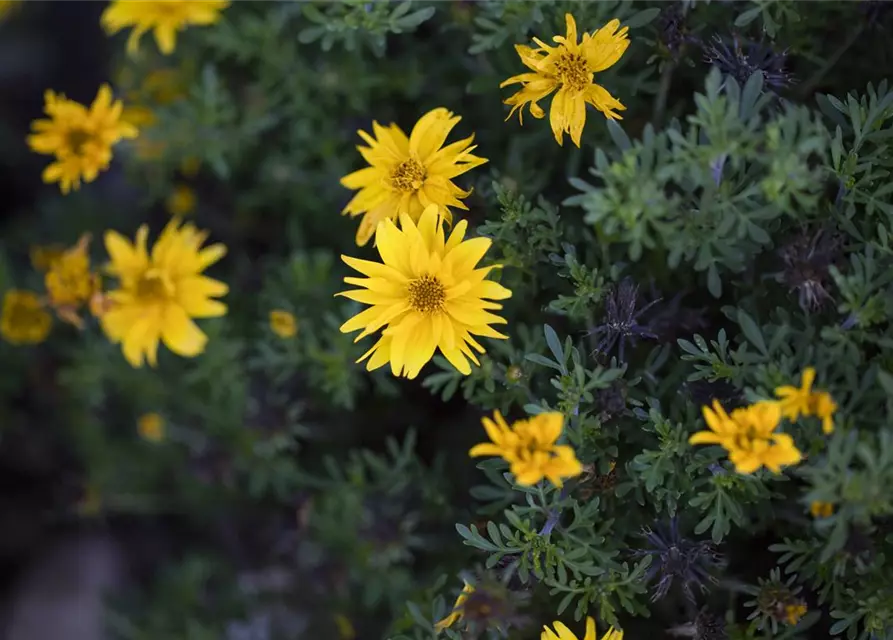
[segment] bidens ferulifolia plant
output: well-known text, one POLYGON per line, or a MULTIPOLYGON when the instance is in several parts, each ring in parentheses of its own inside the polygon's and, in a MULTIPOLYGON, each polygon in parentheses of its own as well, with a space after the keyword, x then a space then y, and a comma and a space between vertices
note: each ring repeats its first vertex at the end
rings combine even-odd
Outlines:
MULTIPOLYGON (((113 633, 122 638, 539 638, 543 640, 618 640, 648 637, 893 639, 893 404, 893 92, 888 83, 890 13, 884 3, 694 2, 250 2, 117 0, 105 9, 100 23, 118 47, 114 72, 86 106, 47 86, 45 114, 19 135, 35 154, 51 156, 41 178, 53 192, 16 234, 31 241, 30 265, 20 245, 4 245, 2 332, 8 375, 24 377, 36 365, 55 382, 50 407, 65 415, 80 463, 74 512, 86 520, 128 514, 162 526, 173 550, 157 558, 149 581, 113 600, 113 633), (124 179, 143 199, 118 205, 105 184, 124 179), (37 223, 67 208, 71 211, 58 228, 37 223)), ((4 429, 26 428, 18 412, 4 429)))

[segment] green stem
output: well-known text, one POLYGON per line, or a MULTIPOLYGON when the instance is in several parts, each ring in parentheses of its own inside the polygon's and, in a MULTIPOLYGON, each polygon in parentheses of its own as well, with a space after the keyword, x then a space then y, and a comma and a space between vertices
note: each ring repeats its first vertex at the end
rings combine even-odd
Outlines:
POLYGON ((671 86, 673 73, 676 65, 674 61, 668 61, 664 67, 661 75, 659 87, 653 112, 653 123, 656 129, 660 129, 665 114, 669 92, 671 86))

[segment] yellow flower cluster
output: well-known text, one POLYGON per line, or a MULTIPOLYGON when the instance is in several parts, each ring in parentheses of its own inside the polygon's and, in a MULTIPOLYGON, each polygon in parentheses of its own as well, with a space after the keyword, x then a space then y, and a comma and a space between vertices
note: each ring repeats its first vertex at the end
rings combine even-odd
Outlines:
POLYGON ((493 421, 485 417, 482 422, 491 442, 476 445, 469 452, 470 457, 487 456, 500 456, 510 464, 510 470, 519 485, 531 486, 545 478, 557 487, 561 487, 564 479, 580 475, 583 469, 571 446, 556 444, 562 432, 564 416, 557 412, 542 413, 526 420, 518 420, 509 426, 501 414, 496 410, 493 421))
POLYGON ((709 430, 693 434, 689 440, 690 444, 718 444, 726 449, 737 472, 745 474, 753 473, 764 466, 774 473, 779 473, 782 467, 799 463, 802 457, 791 435, 775 431, 783 417, 795 422, 801 415, 821 417, 824 434, 833 432, 833 416, 838 407, 827 391, 813 392, 812 387, 815 377, 815 370, 807 367, 802 374, 801 387, 781 386, 774 391, 779 400, 765 400, 727 413, 718 401, 714 400, 712 407, 703 407, 702 411, 709 430))

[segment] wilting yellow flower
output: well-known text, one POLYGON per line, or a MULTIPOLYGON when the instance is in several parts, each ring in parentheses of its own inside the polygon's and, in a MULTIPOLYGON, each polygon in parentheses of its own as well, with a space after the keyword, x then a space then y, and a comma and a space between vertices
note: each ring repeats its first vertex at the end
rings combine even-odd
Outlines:
POLYGON ((582 474, 583 469, 571 446, 555 444, 562 432, 564 416, 557 412, 543 413, 525 420, 518 420, 509 427, 498 410, 494 414, 495 422, 484 416, 482 422, 491 442, 476 445, 469 452, 470 457, 487 456, 502 456, 510 465, 510 470, 518 484, 530 486, 545 478, 558 487, 562 486, 564 479, 582 474))
POLYGON ((84 234, 76 245, 61 254, 51 265, 45 276, 45 285, 48 295, 49 302, 62 320, 79 328, 83 325, 78 312, 82 306, 88 304, 94 295, 100 291, 101 284, 100 275, 91 271, 88 250, 91 235, 84 234))
POLYGON ((777 387, 775 391, 782 409, 782 414, 791 421, 797 420, 801 416, 818 416, 822 421, 822 428, 824 433, 829 434, 834 430, 833 416, 838 407, 828 392, 824 391, 813 391, 812 388, 816 375, 815 369, 811 367, 806 367, 801 374, 801 387, 786 385, 777 387))
POLYGON ((785 606, 785 620, 790 625, 796 625, 800 620, 808 611, 807 604, 800 602, 793 604, 789 604, 785 606))
POLYGON ((345 282, 362 288, 337 294, 371 306, 343 324, 339 330, 345 333, 363 329, 356 341, 383 328, 381 339, 358 361, 368 358, 367 370, 374 370, 389 362, 394 375, 415 378, 438 349, 455 368, 467 376, 471 371, 468 359, 480 365, 471 347, 483 354, 484 349, 472 336, 506 339, 489 325, 506 323, 504 319, 490 312, 503 306, 490 300, 508 299, 512 292, 497 283, 486 279, 487 274, 499 265, 475 268, 491 245, 491 240, 481 237, 464 241, 467 221, 459 221, 446 241, 436 204, 424 209, 417 226, 408 214, 400 216, 401 230, 388 218, 378 227, 376 244, 383 263, 341 256, 345 263, 363 274, 366 278, 346 277, 345 282))
POLYGON ((63 255, 65 251, 65 246, 60 244, 53 244, 42 246, 32 246, 29 251, 29 256, 33 267, 38 271, 44 273, 49 270, 52 263, 63 255))
POLYGON ((121 118, 123 107, 121 101, 113 101, 109 85, 101 85, 97 96, 89 109, 84 106, 50 90, 45 93, 45 113, 50 117, 32 122, 33 134, 28 136, 28 145, 33 151, 43 154, 55 154, 55 161, 44 170, 42 178, 45 183, 59 182, 62 193, 68 193, 71 188, 78 189, 82 180, 88 183, 96 179, 100 171, 108 169, 112 156, 112 147, 124 138, 136 138, 137 128, 121 118))
POLYGON ((272 310, 269 315, 269 325, 274 334, 282 338, 292 338, 297 334, 298 328, 298 324, 294 315, 287 311, 283 310, 272 310))
POLYGON ((42 303, 38 296, 32 292, 19 290, 8 290, 4 296, 2 310, 0 314, 0 334, 5 340, 14 345, 37 344, 44 341, 48 335, 52 324, 52 317, 44 308, 42 303))
POLYGON ((151 442, 157 443, 163 440, 165 436, 165 420, 157 413, 152 412, 141 415, 137 422, 138 433, 143 438, 151 442))
POLYGON ((464 613, 463 607, 468 598, 474 591, 474 587, 465 581, 462 592, 459 595, 450 613, 435 624, 435 630, 439 632, 446 628, 450 627, 463 617, 464 613))
POLYGON ((701 408, 710 431, 703 431, 693 434, 689 440, 689 444, 719 444, 728 451, 730 460, 735 466, 737 473, 751 474, 764 465, 774 473, 779 473, 782 466, 797 464, 801 459, 801 454, 790 435, 774 432, 781 418, 781 408, 779 403, 766 401, 756 403, 748 407, 736 409, 728 415, 718 401, 713 400, 713 409, 705 406, 701 408))
POLYGON ((128 27, 134 27, 127 41, 127 52, 133 54, 138 50, 139 41, 144 33, 152 30, 159 49, 165 55, 172 53, 175 48, 177 32, 191 25, 208 25, 216 23, 220 18, 220 14, 231 3, 227 0, 113 0, 101 15, 101 25, 110 36, 128 27))
POLYGON ((194 191, 188 185, 177 185, 165 201, 165 206, 169 214, 173 216, 182 216, 190 214, 195 210, 197 199, 194 191))
POLYGON ((437 205, 442 216, 451 224, 450 207, 468 210, 461 200, 472 193, 455 186, 452 179, 488 161, 472 154, 474 135, 443 147, 444 143, 451 130, 462 119, 444 108, 437 108, 423 115, 413 128, 408 138, 395 123, 385 128, 373 121, 374 138, 364 131, 357 132, 369 146, 356 147, 370 166, 343 177, 340 183, 347 188, 359 191, 341 212, 352 217, 364 215, 355 238, 359 246, 365 245, 384 219, 396 219, 401 215, 408 215, 415 223, 428 205, 437 205))
MULTIPOLYGON (((559 621, 555 621, 553 624, 555 630, 550 629, 544 625, 541 640, 578 640, 576 635, 565 625, 559 621)), ((596 640, 596 628, 594 619, 587 616, 586 625, 586 634, 583 640, 596 640)), ((603 636, 601 640, 623 640, 623 630, 615 630, 612 625, 603 636)))
POLYGON ((179 228, 180 220, 174 219, 165 228, 155 243, 150 254, 147 250, 148 226, 139 227, 134 244, 115 231, 105 232, 105 243, 110 259, 109 272, 119 279, 119 289, 107 293, 109 308, 100 317, 103 329, 113 343, 122 343, 124 357, 134 367, 142 367, 144 356, 151 366, 156 365, 159 340, 180 356, 194 357, 204 350, 208 338, 191 319, 225 316, 226 305, 215 299, 229 292, 226 284, 202 275, 203 271, 224 256, 226 249, 221 243, 202 248, 208 232, 200 232, 191 223, 179 228))
POLYGON ((554 136, 559 145, 563 145, 563 133, 568 132, 573 142, 579 147, 586 116, 586 105, 591 104, 609 119, 622 119, 616 111, 626 108, 604 88, 593 81, 594 74, 606 70, 619 60, 629 45, 627 26, 622 28, 616 18, 591 34, 583 33, 579 44, 576 24, 572 15, 566 14, 566 36, 553 36, 558 46, 553 47, 534 37, 535 49, 522 44, 515 47, 521 60, 531 71, 510 78, 500 84, 500 88, 514 84, 521 84, 522 88, 504 102, 512 108, 507 120, 519 109, 519 120, 523 123, 523 107, 529 103, 531 115, 539 119, 546 115, 537 102, 558 89, 551 102, 550 121, 554 136))
POLYGON ((813 501, 810 505, 810 512, 814 518, 827 518, 834 514, 834 506, 832 503, 819 501, 813 501))

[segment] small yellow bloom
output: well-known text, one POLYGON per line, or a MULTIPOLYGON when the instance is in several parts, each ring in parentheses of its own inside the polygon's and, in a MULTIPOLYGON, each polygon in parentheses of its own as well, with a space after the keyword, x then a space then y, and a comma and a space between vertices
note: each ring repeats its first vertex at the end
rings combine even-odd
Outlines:
POLYGON ((52 263, 63 255, 65 251, 65 246, 60 244, 53 244, 44 246, 34 246, 30 248, 29 255, 32 265, 38 272, 46 273, 49 269, 52 263))
POLYGON ((157 413, 152 412, 141 415, 137 422, 138 432, 141 437, 146 440, 155 443, 161 442, 165 437, 165 420, 157 413))
POLYGON ((439 632, 446 628, 450 627, 463 617, 464 613, 464 604, 468 598, 474 591, 474 587, 465 581, 462 592, 459 594, 451 612, 444 618, 435 624, 435 630, 439 632))
MULTIPOLYGON (((554 631, 544 624, 541 640, 577 640, 577 636, 565 625, 559 621, 553 622, 554 631)), ((587 616, 586 625, 586 633, 583 640, 596 640, 596 628, 594 619, 587 616)), ((612 625, 603 636, 601 640, 623 640, 623 630, 615 630, 612 625)))
POLYGON ((808 608, 803 602, 793 604, 789 604, 785 606, 785 619, 788 624, 793 626, 798 623, 803 616, 807 613, 808 608))
POLYGON ((523 125, 523 107, 529 103, 530 112, 536 118, 543 118, 545 114, 538 102, 558 89, 551 102, 550 121, 553 134, 559 145, 563 145, 563 136, 566 131, 579 148, 586 117, 586 105, 591 104, 609 119, 622 119, 616 110, 624 110, 625 106, 600 85, 594 83, 594 75, 611 67, 621 58, 629 45, 628 27, 621 28, 616 18, 591 34, 584 32, 579 43, 576 22, 571 14, 566 14, 566 36, 553 36, 558 46, 553 47, 534 37, 535 49, 522 44, 515 47, 521 62, 532 71, 509 78, 500 84, 500 88, 514 84, 521 84, 522 88, 504 102, 512 107, 507 120, 519 109, 519 120, 523 125))
POLYGON ((283 310, 272 310, 269 315, 269 324, 272 331, 278 336, 285 339, 294 337, 297 333, 298 329, 298 324, 294 315, 287 311, 283 310))
POLYGON ((776 433, 775 430, 781 418, 781 408, 779 403, 766 401, 756 403, 748 407, 736 409, 728 415, 718 401, 714 400, 712 409, 704 405, 702 412, 710 431, 703 431, 693 434, 689 440, 689 444, 719 444, 728 451, 730 460, 735 466, 738 473, 746 474, 753 473, 763 466, 778 474, 783 466, 797 464, 802 457, 791 436, 783 433, 776 433))
POLYGON ((490 312, 503 307, 492 301, 510 298, 511 292, 499 284, 485 278, 496 265, 480 268, 476 267, 491 245, 491 240, 481 237, 464 240, 468 222, 461 220, 446 240, 436 204, 425 209, 417 225, 407 213, 400 216, 400 230, 389 218, 381 223, 377 232, 377 248, 382 259, 380 263, 342 256, 345 263, 363 274, 366 278, 346 277, 344 282, 362 288, 336 294, 371 306, 343 324, 339 329, 345 333, 362 329, 355 342, 381 329, 381 338, 359 361, 369 358, 367 369, 371 371, 390 363, 393 375, 415 378, 437 349, 461 374, 470 375, 471 369, 468 360, 480 364, 472 349, 482 353, 486 350, 472 336, 504 339, 508 337, 491 328, 493 324, 505 324, 505 319, 490 312))
POLYGON ((128 27, 134 27, 130 34, 127 44, 128 53, 133 54, 138 51, 139 41, 144 33, 152 30, 159 49, 165 55, 171 54, 175 49, 177 32, 183 30, 190 25, 208 25, 216 23, 221 17, 220 13, 229 6, 230 2, 226 0, 113 0, 101 15, 101 25, 110 36, 128 27))
POLYGON ((833 433, 834 427, 833 416, 837 409, 837 405, 832 398, 829 393, 822 391, 813 393, 810 406, 811 411, 822 420, 822 425, 823 433, 828 434, 833 433))
POLYGON ((109 272, 119 279, 119 288, 107 294, 109 307, 100 317, 103 330, 113 343, 122 343, 124 357, 133 367, 141 367, 145 358, 151 366, 156 366, 159 341, 181 356, 194 357, 204 350, 208 338, 191 319, 224 316, 227 310, 226 305, 215 299, 229 292, 226 284, 202 275, 203 271, 224 256, 226 249, 221 243, 201 248, 207 237, 207 232, 200 232, 191 223, 179 228, 180 220, 174 219, 165 228, 155 243, 150 254, 147 249, 148 226, 140 226, 134 244, 113 230, 105 233, 105 244, 111 260, 109 272))
POLYGON ((510 469, 518 484, 530 486, 545 478, 558 487, 562 486, 564 479, 579 475, 584 471, 571 446, 555 444, 562 432, 564 416, 557 412, 544 413, 525 420, 518 420, 509 427, 502 415, 497 410, 494 414, 495 422, 484 416, 482 422, 491 442, 476 445, 469 452, 470 457, 487 456, 502 456, 510 465, 510 469))
POLYGON ((357 132, 369 147, 357 146, 358 150, 369 165, 342 178, 340 183, 350 190, 359 190, 342 212, 353 217, 364 215, 355 237, 358 246, 364 246, 376 231, 380 222, 385 219, 395 220, 402 215, 408 215, 414 223, 418 221, 424 209, 434 204, 449 224, 452 220, 450 207, 468 210, 460 199, 469 196, 472 190, 462 190, 453 183, 452 179, 488 161, 472 154, 474 135, 443 147, 449 133, 462 118, 443 108, 437 108, 423 115, 412 129, 409 137, 394 123, 385 128, 373 121, 374 138, 364 131, 357 132))
POLYGON ((52 317, 44 308, 42 303, 36 294, 28 291, 16 290, 8 290, 4 296, 2 310, 0 317, 0 334, 8 342, 15 345, 37 344, 43 342, 49 334, 52 322, 52 317))
POLYGON ((181 184, 176 186, 166 200, 165 205, 168 213, 175 217, 179 217, 187 215, 193 212, 196 207, 197 199, 194 191, 187 185, 181 184))
POLYGON ((100 275, 91 271, 88 250, 91 235, 85 233, 73 248, 67 250, 57 259, 53 261, 45 276, 45 284, 50 304, 62 320, 80 328, 83 324, 78 312, 82 306, 88 304, 92 298, 100 289, 100 275))
POLYGON ((82 180, 88 183, 94 181, 100 172, 107 169, 112 159, 112 147, 124 138, 136 138, 138 133, 136 128, 121 117, 123 108, 121 101, 113 101, 109 85, 102 85, 96 98, 89 109, 84 106, 50 90, 45 93, 45 112, 50 118, 35 120, 32 124, 33 133, 27 137, 28 146, 37 153, 55 156, 55 161, 44 170, 42 178, 46 184, 58 182, 63 193, 79 189, 82 180))
POLYGON ((810 512, 814 518, 827 518, 834 514, 834 506, 832 503, 819 501, 813 501, 810 505, 810 512))
POLYGON ((803 370, 801 377, 801 384, 800 388, 788 385, 777 387, 775 391, 781 405, 783 415, 791 421, 797 420, 801 416, 818 416, 822 421, 822 429, 825 434, 831 434, 834 429, 833 416, 837 409, 837 405, 827 391, 813 391, 812 386, 816 376, 815 368, 808 367, 803 370))

